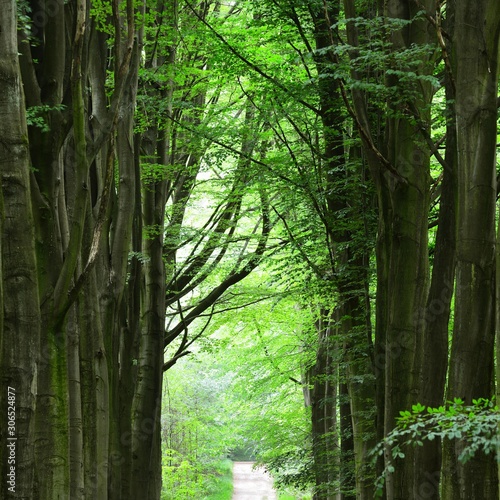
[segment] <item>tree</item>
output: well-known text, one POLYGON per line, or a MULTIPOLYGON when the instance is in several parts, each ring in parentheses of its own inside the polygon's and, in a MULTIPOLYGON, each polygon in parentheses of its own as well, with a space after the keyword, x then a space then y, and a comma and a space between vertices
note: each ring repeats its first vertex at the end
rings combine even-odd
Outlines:
MULTIPOLYGON (((227 298, 226 308, 216 312, 209 327, 190 356, 178 361, 174 368, 166 373, 168 392, 165 403, 169 407, 164 413, 167 448, 174 449, 188 460, 193 470, 198 471, 199 484, 208 482, 214 460, 228 455, 232 457, 257 460, 273 471, 280 489, 294 485, 305 491, 311 480, 312 470, 310 466, 311 446, 309 408, 304 406, 300 378, 301 366, 311 354, 304 349, 305 338, 303 328, 309 315, 296 307, 295 291, 283 292, 273 271, 261 268, 235 287, 227 298)), ((206 322, 204 317, 199 319, 200 327, 206 322)), ((170 464, 176 466, 175 456, 170 464)))
MULTIPOLYGON (((455 91, 458 165, 457 184, 457 271, 454 325, 447 398, 461 397, 470 405, 473 399, 490 397, 494 389, 494 314, 495 234, 496 168, 495 164, 498 73, 498 63, 500 10, 495 2, 479 2, 473 6, 457 1, 449 6, 456 19, 451 56, 455 91)), ((466 465, 459 463, 458 456, 465 446, 460 442, 445 445, 443 497, 447 499, 460 497, 481 498, 498 498, 498 472, 494 457, 478 456, 466 465)))
POLYGON ((26 498, 30 497, 34 481, 35 458, 33 453, 34 435, 33 431, 36 389, 36 367, 40 338, 40 311, 38 289, 38 279, 35 254, 33 213, 30 192, 30 168, 26 116, 17 45, 16 3, 9 0, 2 2, 0 16, 2 53, 0 57, 0 71, 5 92, 0 100, 0 113, 3 119, 0 125, 0 168, 2 192, 1 203, 1 280, 0 297, 2 305, 0 320, 1 377, 2 387, 0 401, 5 411, 1 428, 1 437, 4 444, 1 454, 1 469, 3 478, 0 488, 0 494, 4 497, 14 494, 26 498))

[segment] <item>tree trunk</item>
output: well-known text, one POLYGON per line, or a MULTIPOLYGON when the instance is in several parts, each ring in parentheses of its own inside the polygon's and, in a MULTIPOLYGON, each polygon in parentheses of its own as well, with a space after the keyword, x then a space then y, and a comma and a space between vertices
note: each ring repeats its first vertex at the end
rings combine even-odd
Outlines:
POLYGON ((342 286, 340 297, 341 302, 340 313, 342 319, 342 336, 344 340, 344 352, 346 368, 346 386, 349 397, 352 423, 355 485, 357 500, 367 500, 373 498, 374 490, 374 472, 370 452, 376 444, 376 429, 373 424, 376 412, 375 403, 375 378, 373 372, 373 347, 371 337, 371 329, 369 323, 369 308, 367 308, 367 297, 363 292, 367 293, 368 285, 367 262, 362 258, 355 259, 351 257, 348 267, 351 271, 350 276, 354 281, 348 286, 342 286), (354 274, 358 270, 358 277, 354 274))
POLYGON ((313 386, 311 393, 311 409, 314 467, 316 486, 313 500, 334 500, 339 490, 339 464, 337 414, 338 360, 335 359, 336 348, 332 334, 331 320, 323 316, 317 321, 318 342, 316 362, 312 370, 310 379, 313 386))
MULTIPOLYGON (((460 398, 470 405, 473 399, 481 397, 490 398, 494 392, 494 309, 496 173, 495 169, 499 38, 500 26, 500 4, 492 0, 480 0, 473 3, 457 0, 455 4, 456 28, 454 35, 452 56, 456 91, 456 116, 458 163, 457 238, 457 270, 454 329, 450 363, 447 399, 460 398)), ((466 464, 462 464, 457 460, 464 443, 458 442, 445 442, 443 488, 443 499, 498 499, 498 476, 495 458, 479 454, 466 464)))
MULTIPOLYGON (((329 272, 335 276, 333 285, 338 293, 336 300, 337 331, 341 340, 335 345, 338 350, 344 348, 346 387, 350 400, 350 412, 354 459, 350 463, 349 471, 348 460, 341 457, 341 475, 344 479, 350 475, 354 478, 360 498, 371 498, 373 493, 369 471, 371 460, 368 454, 375 437, 371 431, 373 419, 369 412, 374 400, 374 381, 371 352, 372 348, 370 334, 366 329, 365 298, 359 290, 364 290, 368 274, 368 261, 353 256, 352 243, 354 239, 364 242, 368 235, 357 234, 355 230, 346 228, 342 217, 361 218, 365 216, 361 189, 353 187, 359 175, 347 160, 346 148, 344 144, 344 130, 346 119, 342 110, 341 88, 338 79, 330 75, 332 66, 337 62, 333 52, 326 49, 333 47, 336 39, 331 26, 339 17, 340 5, 338 1, 325 4, 325 8, 315 9, 310 6, 310 13, 314 23, 314 35, 318 52, 315 56, 317 71, 323 76, 319 81, 320 114, 322 121, 325 146, 325 163, 323 177, 317 181, 325 186, 326 197, 323 218, 329 243, 328 251, 331 259, 329 272), (362 207, 359 214, 352 206, 362 207)), ((318 343, 316 372, 337 370, 341 352, 334 354, 334 347, 330 341, 318 343), (322 366, 324 356, 334 364, 330 367, 322 366), (323 355, 320 349, 328 349, 323 355)), ((324 474, 318 479, 334 481, 330 484, 319 485, 317 477, 317 489, 325 488, 329 492, 338 491, 338 479, 332 471, 331 475, 324 474)), ((315 401, 315 391, 311 399, 313 410, 313 430, 316 425, 314 407, 319 404, 328 404, 315 401)), ((327 460, 319 463, 315 465, 321 469, 329 466, 327 460)), ((315 459, 322 460, 322 454, 318 454, 315 459)), ((332 439, 327 433, 323 439, 332 439)), ((365 253, 359 247, 356 252, 365 253)), ((351 162, 360 158, 349 158, 351 162)))
MULTIPOLYGON (((142 240, 143 250, 148 260, 144 272, 144 287, 145 293, 140 321, 140 336, 136 385, 132 403, 131 444, 131 474, 136 478, 131 484, 130 497, 142 496, 152 500, 160 498, 161 488, 161 405, 163 374, 166 305, 166 280, 164 256, 164 233, 168 183, 167 178, 144 182, 143 197, 143 227, 153 230, 142 240)), ((171 161, 170 140, 170 122, 166 131, 160 132, 154 127, 146 133, 142 152, 152 164, 167 165, 171 161)), ((170 114, 173 82, 169 82, 170 93, 166 96, 170 114)), ((168 62, 172 64, 176 53, 171 53, 171 58, 168 62)))
MULTIPOLYGON (((159 497, 157 470, 158 462, 154 459, 160 446, 160 432, 161 393, 163 373, 163 359, 165 324, 165 275, 163 259, 163 231, 145 240, 145 253, 149 258, 146 268, 145 280, 146 298, 142 320, 137 383, 132 412, 132 474, 137 479, 132 483, 131 498, 141 497, 153 500, 159 497)), ((145 218, 144 222, 146 226, 163 227, 165 204, 165 180, 145 187, 145 218)))
POLYGON ((340 500, 356 500, 356 468, 354 464, 354 449, 353 422, 351 412, 348 389, 344 381, 339 384, 339 407, 340 419, 339 417, 340 429, 341 452, 340 461, 340 500))
MULTIPOLYGON (((442 178, 439 214, 431 282, 425 312, 422 319, 425 325, 424 335, 417 356, 416 364, 420 367, 420 380, 418 402, 426 406, 438 407, 444 404, 444 396, 448 363, 448 349, 449 325, 455 275, 455 252, 457 177, 456 130, 454 96, 452 87, 451 76, 448 71, 445 77, 446 95, 449 102, 447 109, 446 152, 442 178)), ((442 456, 442 442, 437 439, 433 441, 424 441, 424 445, 415 450, 415 462, 420 465, 416 471, 414 487, 414 498, 440 499, 440 491, 442 456)), ((452 7, 447 5, 447 33, 452 34, 452 7)))
POLYGON ((108 487, 108 453, 109 431, 109 390, 106 352, 104 348, 99 302, 94 299, 99 296, 94 272, 83 289, 81 300, 78 305, 78 318, 80 331, 85 332, 80 337, 80 360, 82 387, 83 429, 84 477, 85 499, 106 499, 108 487))
MULTIPOLYGON (((386 120, 384 146, 378 151, 370 131, 370 121, 363 95, 359 90, 353 89, 355 115, 367 158, 377 190, 378 198, 379 222, 376 253, 377 265, 377 315, 374 359, 377 379, 377 417, 378 437, 391 431, 400 412, 416 401, 419 383, 414 355, 424 332, 423 314, 427 301, 428 273, 427 220, 429 209, 429 151, 421 146, 423 142, 418 129, 404 113, 405 102, 387 102, 393 114, 386 120)), ((412 450, 409 450, 407 460, 394 462, 395 472, 387 475, 386 492, 388 500, 412 498, 415 472, 418 466, 413 463, 412 450)), ((433 42, 426 21, 414 21, 401 29, 390 29, 392 46, 394 53, 415 45, 433 42)), ((420 81, 411 99, 419 114, 417 121, 429 124, 429 106, 432 96, 432 88, 426 83, 420 81)), ((398 0, 390 0, 384 3, 384 13, 388 19, 412 19, 420 7, 415 3, 398 0)), ((355 48, 358 44, 357 28, 350 23, 348 27, 349 40, 355 48)), ((424 58, 419 69, 420 75, 431 72, 431 61, 424 58)), ((356 17, 353 2, 345 1, 346 13, 349 18, 356 17)), ((430 13, 435 11, 434 1, 426 1, 421 3, 430 13)), ((389 76, 388 87, 402 85, 396 76, 389 76)), ((385 465, 392 464, 392 458, 388 452, 385 465)), ((359 81, 362 76, 353 70, 353 77, 359 81)))
MULTIPOLYGON (((417 312, 421 314, 425 309, 428 280, 427 220, 429 202, 429 156, 415 145, 414 139, 416 132, 414 128, 402 120, 396 119, 388 125, 390 146, 394 147, 394 153, 389 156, 389 160, 401 171, 407 175, 408 184, 398 184, 389 195, 391 206, 388 212, 389 220, 384 221, 389 247, 384 249, 388 256, 387 296, 388 300, 388 326, 385 349, 385 413, 384 418, 386 435, 394 428, 399 412, 409 408, 416 398, 415 390, 418 383, 413 370, 417 339, 423 335, 423 325, 417 312)), ((386 484, 388 499, 401 500, 411 498, 415 468, 411 459, 407 457, 405 461, 396 463, 393 477, 389 477, 386 484)), ((390 186, 385 184, 384 188, 391 190, 390 186)))
POLYGON ((81 387, 80 358, 80 331, 74 309, 69 316, 67 329, 68 337, 68 367, 69 425, 69 457, 70 479, 70 499, 83 500, 85 491, 84 484, 84 458, 83 435, 82 400, 81 387))
POLYGON ((2 385, 0 399, 2 411, 0 467, 2 477, 0 489, 0 497, 32 498, 35 468, 33 447, 34 441, 33 429, 36 387, 36 364, 40 339, 40 311, 38 291, 38 279, 36 266, 34 224, 30 194, 28 136, 17 44, 17 11, 15 1, 1 0, 0 5, 0 45, 2 49, 0 56, 0 76, 2 83, 2 91, 0 99, 0 156, 2 236, 0 244, 0 267, 2 286, 0 297, 0 357, 0 378, 2 385))

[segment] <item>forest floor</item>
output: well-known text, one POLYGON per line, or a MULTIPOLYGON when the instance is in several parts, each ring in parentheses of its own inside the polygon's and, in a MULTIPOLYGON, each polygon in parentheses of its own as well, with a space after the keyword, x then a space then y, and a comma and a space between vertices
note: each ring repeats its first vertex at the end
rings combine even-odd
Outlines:
POLYGON ((277 492, 273 489, 273 481, 265 471, 260 468, 253 470, 254 462, 235 462, 233 466, 233 493, 232 500, 277 500, 277 492))

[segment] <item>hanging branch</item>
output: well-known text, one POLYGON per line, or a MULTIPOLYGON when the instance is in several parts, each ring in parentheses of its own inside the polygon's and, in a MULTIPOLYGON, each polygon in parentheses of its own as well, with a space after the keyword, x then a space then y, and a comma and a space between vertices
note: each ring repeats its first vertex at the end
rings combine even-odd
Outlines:
POLYGON ((278 172, 273 171, 272 167, 268 164, 241 151, 227 144, 226 144, 212 136, 196 130, 192 128, 172 117, 168 118, 184 129, 190 132, 197 134, 203 138, 208 140, 235 154, 236 155, 247 159, 254 164, 262 166, 282 180, 298 188, 301 188, 301 185, 297 183, 288 177, 278 172))
POLYGON ((434 156, 445 170, 451 170, 448 164, 444 158, 443 158, 434 142, 431 137, 425 125, 420 118, 418 110, 412 102, 408 102, 408 108, 413 115, 416 121, 420 131, 430 150, 434 156))
POLYGON ((426 9, 419 0, 412 0, 422 11, 424 15, 429 22, 436 30, 437 39, 440 46, 446 70, 448 74, 453 97, 456 93, 456 87, 452 67, 444 38, 450 39, 450 36, 442 29, 442 17, 441 8, 444 3, 446 3, 446 0, 436 2, 436 14, 434 18, 426 9))
POLYGON ((283 223, 286 230, 292 242, 298 250, 302 257, 317 276, 317 277, 322 278, 324 277, 324 273, 321 272, 320 268, 313 263, 309 258, 302 248, 302 247, 296 240, 284 216, 283 217, 273 205, 272 207, 273 211, 275 212, 278 217, 283 223))

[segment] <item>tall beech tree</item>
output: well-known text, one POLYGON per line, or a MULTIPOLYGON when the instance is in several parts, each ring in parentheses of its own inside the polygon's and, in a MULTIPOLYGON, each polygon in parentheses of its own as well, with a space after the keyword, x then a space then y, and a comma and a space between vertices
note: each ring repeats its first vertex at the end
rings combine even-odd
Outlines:
MULTIPOLYGON (((319 471, 333 469, 331 463, 336 447, 335 426, 337 406, 336 399, 341 396, 350 398, 346 416, 340 419, 340 437, 344 454, 339 460, 348 463, 348 452, 354 453, 355 465, 355 479, 355 483, 349 486, 365 499, 373 496, 373 480, 370 476, 370 461, 368 453, 374 443, 375 433, 370 433, 365 420, 371 420, 370 412, 374 409, 374 378, 373 374, 371 332, 367 297, 369 273, 368 267, 371 235, 366 233, 366 220, 369 207, 364 199, 364 190, 354 187, 362 183, 364 165, 356 157, 356 147, 346 148, 344 129, 347 119, 342 100, 341 82, 331 73, 338 61, 335 52, 338 34, 332 27, 340 18, 340 2, 329 2, 326 7, 310 5, 309 12, 313 22, 316 53, 314 58, 319 79, 318 83, 319 111, 323 125, 324 155, 324 188, 327 194, 324 215, 331 266, 325 274, 332 276, 336 305, 330 316, 320 320, 325 326, 319 329, 320 339, 312 380, 314 387, 312 394, 313 443, 324 440, 331 442, 329 449, 322 447, 315 453, 315 464, 318 470, 316 499, 334 498, 336 489, 331 480, 332 471, 326 474, 319 471), (316 388, 317 384, 330 390, 323 394, 316 388), (333 414, 328 420, 323 415, 327 410, 333 414), (347 216, 351 224, 344 223, 347 216), (360 212, 351 210, 354 205, 360 212), (354 248, 355 240, 360 247, 354 248)), ((344 498, 353 498, 341 468, 339 479, 344 498)))
MULTIPOLYGON (((455 203, 457 192, 456 165, 461 166, 460 139, 456 138, 453 100, 456 84, 448 52, 462 54, 454 49, 458 39, 464 40, 462 31, 454 31, 454 5, 450 3, 445 12, 439 3, 389 2, 377 12, 377 6, 357 5, 353 2, 344 2, 351 60, 352 109, 347 92, 349 77, 328 82, 331 76, 325 68, 338 68, 343 60, 332 57, 329 64, 319 70, 318 91, 321 103, 321 88, 329 88, 328 96, 332 99, 336 85, 343 91, 344 102, 363 143, 365 157, 369 164, 378 195, 379 225, 377 251, 377 286, 375 348, 379 436, 387 434, 394 426, 400 411, 419 401, 431 405, 443 404, 448 351, 447 346, 455 264, 455 203), (443 61, 446 94, 450 100, 447 110, 446 155, 442 156, 432 138, 431 109, 437 81, 430 77, 439 58, 443 61), (369 53, 373 59, 373 66, 385 80, 378 79, 379 88, 385 87, 386 105, 380 105, 385 121, 381 134, 375 130, 366 99, 377 99, 366 80, 370 77, 369 53), (432 263, 432 275, 429 271, 428 220, 435 199, 437 183, 431 188, 430 155, 443 171, 438 178, 440 208, 437 237, 432 263), (363 44, 368 35, 363 26, 374 30, 382 48, 380 52, 367 49, 363 44), (382 60, 382 71, 375 65, 382 60), (366 17, 360 22, 359 14, 366 17)), ((393 470, 386 476, 387 498, 405 498, 427 494, 439 497, 440 444, 436 442, 409 454, 405 460, 394 463, 389 453, 386 457, 386 466, 393 470)), ((316 16, 317 24, 324 21, 323 35, 338 21, 335 2, 321 4, 312 2, 306 5, 316 16)), ((292 7, 275 3, 281 16, 289 8, 288 14, 308 46, 307 32, 297 13, 302 5, 292 7)), ((338 34, 332 30, 333 36, 310 53, 318 60, 325 59, 338 43, 338 34)), ((332 347, 323 341, 321 349, 330 366, 324 373, 336 373, 331 361, 337 356, 328 354, 332 347)), ((335 109, 336 119, 344 112, 342 104, 335 104, 333 99, 328 107, 329 112, 335 109)), ((336 390, 325 394, 318 406, 325 409, 336 390)), ((330 123, 325 129, 325 138, 334 136, 338 128, 330 123)), ((320 482, 332 480, 331 472, 335 465, 332 461, 320 482)), ((341 203, 342 192, 332 192, 332 204, 341 203)), ((455 347, 451 354, 451 370, 457 370, 454 359, 456 355, 455 347)), ((335 418, 331 421, 327 428, 336 433, 335 418)), ((484 20, 486 10, 478 10, 477 16, 484 20)), ((321 412, 312 420, 326 421, 321 412)), ((465 96, 460 100, 467 108, 465 96)), ((478 378, 486 383, 486 375, 478 378)), ((482 226, 476 220, 474 228, 482 226)))
POLYGON ((1 130, 0 153, 0 171, 2 187, 1 208, 1 271, 2 285, 0 289, 2 303, 1 314, 0 349, 2 389, 0 399, 4 413, 1 428, 2 450, 0 454, 2 477, 0 494, 6 498, 13 493, 24 498, 31 498, 34 484, 35 456, 33 451, 36 387, 37 383, 36 364, 40 342, 40 326, 41 322, 34 237, 34 223, 30 190, 30 171, 29 148, 25 108, 17 44, 17 16, 16 3, 9 0, 2 3, 0 16, 2 52, 0 56, 0 72, 4 91, 0 100, 1 130))
MULTIPOLYGON (((425 50, 394 70, 386 71, 388 88, 400 88, 404 97, 404 73, 410 71, 404 64, 413 64, 422 80, 414 82, 415 88, 410 101, 392 94, 386 107, 392 111, 386 120, 383 141, 377 144, 373 139, 363 92, 357 89, 352 92, 356 117, 378 195, 379 224, 377 250, 377 303, 376 328, 377 392, 379 436, 391 430, 400 411, 416 402, 416 395, 429 404, 441 404, 443 398, 447 352, 447 338, 451 293, 443 294, 446 284, 453 281, 454 264, 453 245, 446 247, 453 239, 453 203, 447 200, 453 199, 453 154, 447 156, 450 162, 445 171, 436 258, 432 276, 432 284, 429 289, 428 218, 430 207, 430 180, 429 159, 435 148, 429 144, 430 107, 434 90, 425 76, 432 72, 434 54, 424 47, 435 45, 437 36, 426 18, 414 18, 420 11, 435 12, 435 3, 388 2, 383 13, 391 27, 390 48, 395 54, 423 46, 425 50), (439 374, 430 387, 428 376, 437 370, 439 374), (428 314, 436 302, 440 305, 437 314, 428 314), (396 27, 401 20, 401 28, 396 27)), ((419 452, 398 464, 392 464, 392 456, 386 455, 386 462, 392 469, 386 480, 386 498, 418 498, 423 484, 431 478, 433 494, 438 494, 436 473, 439 469, 439 449, 435 447, 425 455, 419 452)), ((349 42, 358 49, 363 35, 353 22, 348 22, 349 42)), ((354 2, 344 2, 348 18, 354 18, 356 13, 354 2)), ((352 76, 359 81, 363 74, 354 69, 352 76)), ((453 135, 450 131, 448 145, 453 146, 453 135)))
MULTIPOLYGON (((457 271, 454 325, 447 398, 462 397, 469 405, 474 398, 489 397, 494 393, 494 328, 495 224, 495 205, 497 197, 495 156, 496 150, 497 95, 500 22, 500 8, 496 2, 484 1, 472 5, 457 0, 448 6, 455 17, 455 27, 451 54, 456 106, 457 154, 457 271)), ((466 465, 461 465, 457 458, 463 443, 445 443, 443 498, 498 498, 498 472, 495 457, 479 456, 466 465)))

